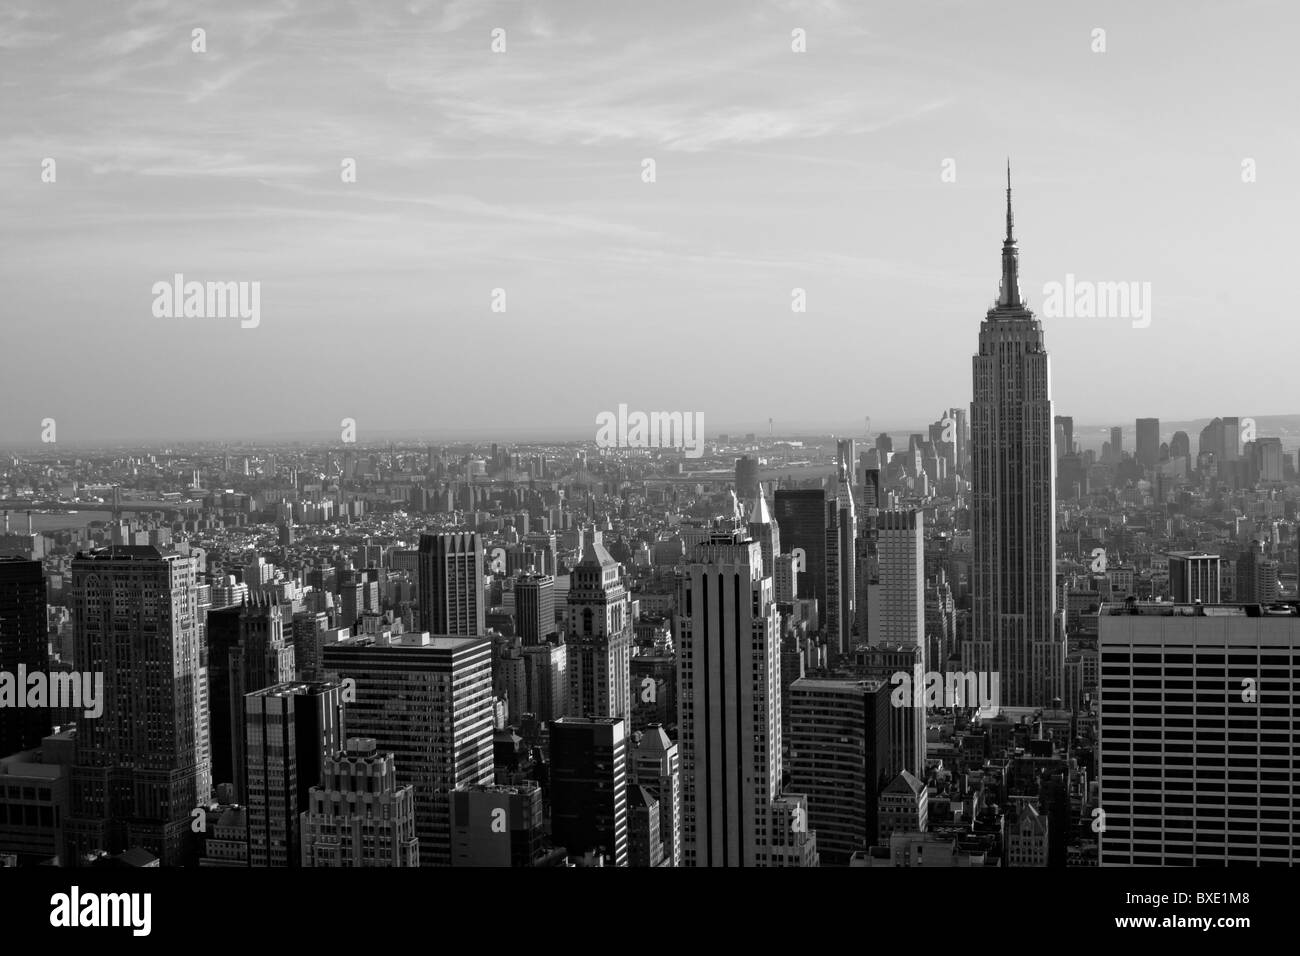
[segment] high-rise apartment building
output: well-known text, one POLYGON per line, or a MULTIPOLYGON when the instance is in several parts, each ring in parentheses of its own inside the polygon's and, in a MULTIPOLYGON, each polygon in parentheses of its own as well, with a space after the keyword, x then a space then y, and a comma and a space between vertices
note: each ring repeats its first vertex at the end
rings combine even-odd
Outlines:
POLYGON ((974 562, 972 568, 973 634, 963 645, 963 670, 1000 674, 1003 702, 1010 706, 1043 706, 1061 694, 1065 644, 1056 619, 1055 556, 1055 463, 1049 362, 1041 323, 1021 300, 1018 282, 1018 254, 1013 233, 1009 171, 1000 296, 981 325, 978 354, 973 359, 974 396, 971 407, 973 472, 972 505, 974 562))

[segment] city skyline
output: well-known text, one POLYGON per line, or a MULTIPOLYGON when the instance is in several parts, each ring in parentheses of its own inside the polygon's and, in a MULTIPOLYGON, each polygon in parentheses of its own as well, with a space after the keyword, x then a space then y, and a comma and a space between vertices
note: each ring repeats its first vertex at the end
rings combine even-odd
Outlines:
MULTIPOLYGON (((20 929, 95 926, 150 936, 153 912, 196 930, 194 869, 243 869, 322 898, 329 869, 419 913, 456 868, 978 868, 995 917, 1051 927, 1249 927, 1257 910, 1237 874, 1164 895, 1147 867, 1300 865, 1300 402, 1290 410, 1289 228, 1300 206, 1288 183, 1300 146, 1284 119, 1300 89, 1289 46, 1300 14, 1276 0, 981 4, 928 0, 882 9, 845 0, 399 0, 8 0, 0 6, 0 344, 0 859, 20 929), (1047 887, 1083 903, 1064 917, 1036 900, 1047 887), (1017 909, 1013 869, 1031 873, 1017 909)), ((881 894, 878 918, 915 929, 946 903, 913 887, 906 907, 881 894)), ((334 919, 373 932, 384 921, 363 904, 334 919)))

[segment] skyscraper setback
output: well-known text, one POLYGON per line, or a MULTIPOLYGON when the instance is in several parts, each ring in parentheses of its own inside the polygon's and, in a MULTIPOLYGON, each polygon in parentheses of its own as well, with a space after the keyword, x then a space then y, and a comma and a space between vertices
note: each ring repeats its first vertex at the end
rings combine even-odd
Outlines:
POLYGON ((1018 283, 1018 253, 1013 231, 1010 174, 1008 165, 1006 232, 1002 253, 1002 277, 999 298, 981 325, 978 354, 973 357, 972 446, 973 470, 973 635, 963 643, 963 669, 1001 674, 1002 703, 1011 706, 1042 706, 1060 694, 1065 642, 1057 630, 1055 576, 1055 457, 1049 362, 1041 323, 1022 301, 1018 283))

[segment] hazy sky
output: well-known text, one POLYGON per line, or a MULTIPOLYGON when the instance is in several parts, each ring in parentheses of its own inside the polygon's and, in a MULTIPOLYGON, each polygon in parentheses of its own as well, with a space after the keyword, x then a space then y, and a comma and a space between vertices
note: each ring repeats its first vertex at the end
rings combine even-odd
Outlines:
POLYGON ((1087 423, 1296 412, 1297 322, 1292 286, 1300 214, 1296 5, 1284 2, 862 3, 845 0, 504 0, 128 2, 4 0, 0 19, 0 441, 37 441, 43 417, 56 419, 59 439, 255 437, 337 432, 344 416, 359 428, 504 438, 529 432, 594 437, 596 413, 617 408, 703 412, 706 432, 757 426, 912 426, 968 401, 979 323, 998 291, 1005 157, 1012 156, 1023 295, 1041 315, 1045 282, 1151 282, 1150 327, 1122 318, 1044 318, 1057 412, 1087 423), (190 281, 260 281, 260 325, 243 329, 238 318, 155 318, 151 286, 180 272, 190 281), (794 287, 806 289, 807 313, 790 311, 794 287), (340 181, 343 158, 356 159, 357 182, 340 181), (506 289, 506 313, 490 311, 494 288, 506 289), (41 182, 43 158, 57 161, 57 181, 41 182), (192 29, 206 30, 206 53, 192 52, 192 29), (506 52, 491 52, 493 28, 505 29, 506 52), (791 51, 793 29, 806 30, 806 53, 791 51), (641 181, 644 158, 655 159, 655 183, 641 181), (1255 160, 1257 182, 1242 182, 1246 158, 1255 160))

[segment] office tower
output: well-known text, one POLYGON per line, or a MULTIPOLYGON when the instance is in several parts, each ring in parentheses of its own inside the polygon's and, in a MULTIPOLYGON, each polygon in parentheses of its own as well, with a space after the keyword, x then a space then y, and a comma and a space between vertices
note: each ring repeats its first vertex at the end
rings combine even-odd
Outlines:
POLYGON ((630 663, 634 632, 629 601, 618 564, 601 544, 589 540, 585 546, 582 559, 572 572, 567 600, 569 623, 565 640, 569 689, 568 714, 586 717, 622 717, 630 727, 631 714, 630 691, 630 663))
POLYGON ((300 817, 308 810, 310 789, 321 782, 325 759, 343 746, 343 708, 340 684, 328 682, 287 682, 248 693, 244 699, 247 742, 247 800, 249 831, 249 865, 255 867, 299 867, 302 856, 300 817))
POLYGON ((790 687, 789 756, 786 769, 790 772, 790 786, 808 797, 808 827, 817 833, 818 849, 824 865, 846 866, 852 853, 875 843, 879 791, 888 781, 890 706, 890 686, 883 681, 806 678, 797 679, 790 687))
POLYGON ((913 643, 883 643, 860 646, 855 650, 851 673, 858 678, 884 682, 892 695, 899 694, 899 706, 890 707, 888 736, 889 744, 888 760, 880 760, 881 771, 891 777, 904 769, 918 776, 925 776, 927 709, 925 702, 898 690, 902 683, 898 675, 907 675, 915 687, 917 674, 925 674, 923 648, 913 643))
POLYGON ((212 765, 211 773, 214 784, 233 783, 235 802, 246 802, 248 797, 245 779, 245 696, 251 692, 295 680, 295 649, 284 638, 284 608, 267 595, 254 594, 241 605, 210 610, 207 619, 207 689, 209 741, 212 765))
POLYGON ((1123 443, 1122 428, 1113 426, 1110 430, 1110 443, 1112 458, 1115 462, 1122 460, 1123 456, 1123 443))
MULTIPOLYGON (((718 534, 697 547, 678 583, 676 634, 679 652, 679 707, 683 797, 683 849, 685 866, 781 865, 795 861, 783 853, 788 843, 787 815, 800 806, 796 801, 777 804, 781 797, 782 759, 779 622, 770 579, 762 576, 761 545, 737 535, 718 534)), ((807 827, 795 834, 799 850, 807 849, 807 827)))
POLYGON ((1221 559, 1219 555, 1200 552, 1172 552, 1168 554, 1171 592, 1173 601, 1182 604, 1219 604, 1221 591, 1221 559))
POLYGON ((526 696, 526 709, 541 721, 549 721, 568 713, 567 648, 562 644, 544 643, 522 647, 526 696))
POLYGON ((81 552, 73 559, 71 599, 78 669, 103 677, 102 714, 78 720, 75 763, 72 772, 71 807, 67 830, 69 856, 74 865, 83 854, 140 847, 157 856, 162 867, 184 864, 193 808, 208 802, 211 790, 210 767, 203 756, 207 749, 206 716, 200 706, 200 685, 204 680, 195 615, 195 560, 149 546, 116 546, 81 552))
POLYGON ((344 747, 325 756, 319 785, 310 786, 307 809, 301 815, 301 867, 349 868, 378 867, 412 868, 419 865, 419 842, 417 837, 414 787, 398 784, 395 758, 391 752, 380 752, 374 739, 351 737, 344 747))
POLYGON ((1274 604, 1280 600, 1279 561, 1265 556, 1262 542, 1252 541, 1249 546, 1236 562, 1236 600, 1243 603, 1274 604))
POLYGON ((1136 442, 1135 459, 1144 467, 1154 467, 1160 459, 1160 431, 1159 418, 1138 418, 1136 422, 1136 442))
POLYGON ((1074 453, 1074 422, 1072 416, 1057 415, 1053 418, 1055 425, 1061 430, 1060 434, 1061 440, 1056 450, 1059 456, 1070 455, 1074 453))
POLYGON ((1041 323, 1021 300, 1018 284, 1018 252, 1015 244, 1008 173, 1006 238, 1003 245, 1001 291, 997 304, 988 311, 979 334, 979 352, 973 359, 974 397, 972 404, 973 638, 963 643, 963 670, 1001 674, 1002 695, 1007 706, 1044 706, 1060 693, 1065 643, 1056 623, 1053 421, 1049 363, 1041 323))
POLYGON ((856 611, 857 579, 855 542, 858 528, 856 510, 850 481, 851 465, 846 466, 842 459, 829 497, 834 502, 834 510, 828 510, 828 535, 835 535, 836 541, 827 541, 828 569, 828 621, 835 626, 827 628, 827 642, 843 656, 851 653, 856 611), (831 568, 832 559, 834 563, 834 575, 831 568))
POLYGON ((750 456, 743 456, 735 460, 735 484, 737 497, 744 501, 751 501, 759 492, 759 464, 757 459, 750 456))
MULTIPOLYGON (((310 681, 319 679, 321 664, 321 650, 324 642, 325 632, 329 630, 329 615, 324 612, 303 611, 292 616, 291 626, 294 660, 298 679, 310 681)), ((216 773, 214 764, 214 778, 216 773)))
MULTIPOLYGON (((0 673, 17 676, 21 666, 28 675, 46 671, 48 666, 48 629, 46 615, 46 585, 40 561, 0 556, 0 673)), ((51 711, 46 708, 24 707, 5 712, 0 723, 0 758, 40 746, 41 741, 52 729, 51 711)), ((26 686, 17 688, 17 693, 26 695, 26 686)))
POLYGON ((1105 606, 1098 622, 1101 665, 1099 757, 1100 805, 1105 826, 1100 832, 1100 866, 1154 866, 1293 865, 1300 863, 1300 793, 1294 783, 1300 776, 1300 751, 1295 745, 1300 726, 1293 702, 1300 651, 1300 620, 1295 606, 1266 612, 1255 606, 1204 606, 1141 604, 1131 607, 1105 606))
POLYGON ((781 554, 781 540, 779 526, 772 517, 762 484, 759 482, 748 520, 748 529, 751 538, 759 542, 762 549, 764 576, 775 576, 775 557, 781 554))
POLYGON ((519 574, 514 586, 515 610, 515 632, 525 646, 533 646, 544 642, 548 636, 556 632, 554 577, 548 574, 519 574))
POLYGON ((910 510, 882 510, 876 518, 875 532, 877 576, 874 583, 868 583, 868 616, 867 639, 870 644, 898 643, 925 648, 924 517, 920 511, 910 510))
POLYGON ((572 858, 596 849, 612 866, 628 866, 627 786, 628 782, 626 724, 621 717, 564 717, 550 723, 552 843, 565 848, 572 858))
POLYGON ((813 621, 815 629, 827 621, 827 501, 824 489, 777 489, 774 497, 776 521, 780 529, 782 545, 797 558, 795 566, 799 573, 796 585, 796 598, 817 600, 820 621, 813 621))
POLYGON ((1224 417, 1222 421, 1221 448, 1219 452, 1220 461, 1237 461, 1240 457, 1240 422, 1238 417, 1224 417))
POLYGON ((460 789, 452 795, 452 866, 519 868, 537 866, 544 855, 544 808, 541 788, 531 781, 508 785, 478 785, 460 789))
POLYGON ((354 701, 348 702, 346 718, 348 735, 375 739, 378 749, 394 753, 399 784, 415 786, 416 826, 421 866, 451 866, 450 794, 461 787, 493 783, 493 718, 491 662, 491 641, 486 638, 434 636, 417 632, 390 639, 357 636, 324 647, 325 672, 342 679, 353 678, 354 701))
MULTIPOLYGON (((422 534, 419 546, 419 629, 436 635, 481 637, 486 631, 485 620, 486 613, 483 590, 484 568, 484 549, 478 533, 422 534)), ((399 774, 403 765, 399 756, 399 774)))
POLYGON ((658 834, 663 847, 663 865, 675 867, 683 866, 682 843, 682 824, 683 818, 681 772, 678 744, 672 742, 661 725, 651 724, 638 738, 631 748, 629 767, 629 783, 646 789, 657 800, 659 816, 658 834))

